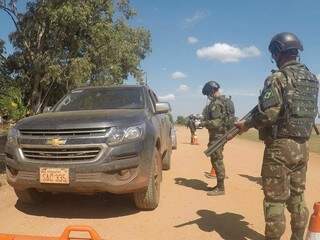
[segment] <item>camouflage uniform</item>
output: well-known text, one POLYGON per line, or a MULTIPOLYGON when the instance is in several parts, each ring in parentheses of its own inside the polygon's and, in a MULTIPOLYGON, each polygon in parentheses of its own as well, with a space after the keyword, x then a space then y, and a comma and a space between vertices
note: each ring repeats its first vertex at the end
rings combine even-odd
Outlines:
MULTIPOLYGON (((209 141, 208 146, 221 137, 225 133, 226 129, 225 124, 226 112, 225 105, 224 96, 220 96, 216 97, 213 97, 209 105, 204 109, 203 114, 205 123, 205 127, 208 129, 209 135, 209 141)), ((225 177, 225 169, 223 161, 223 150, 224 146, 220 147, 215 153, 211 155, 211 163, 216 172, 217 178, 219 180, 223 180, 225 177)))
POLYGON ((245 123, 248 127, 256 127, 259 131, 259 138, 265 142, 265 148, 261 173, 264 193, 265 197, 264 202, 264 212, 266 225, 265 232, 266 239, 280 239, 285 230, 285 219, 284 210, 286 206, 291 215, 291 225, 292 233, 291 240, 302 240, 309 214, 305 203, 304 196, 308 158, 309 153, 307 141, 309 138, 312 127, 308 125, 313 121, 316 113, 310 111, 314 111, 317 103, 318 83, 315 76, 309 72, 305 66, 295 61, 290 61, 266 79, 264 88, 259 99, 260 112, 256 113, 250 120, 245 123), (289 96, 294 92, 292 82, 296 83, 296 87, 302 87, 296 93, 291 100, 291 109, 289 109, 288 100, 289 96), (296 116, 302 115, 302 117, 291 118, 293 115, 286 114, 293 109, 297 110, 296 116), (302 103, 306 105, 301 105, 300 99, 304 98, 302 103), (299 104, 297 108, 292 107, 295 104, 299 104))
POLYGON ((196 130, 196 128, 195 124, 194 119, 190 119, 189 117, 187 124, 187 126, 190 130, 191 134, 191 138, 193 138, 195 134, 196 130))

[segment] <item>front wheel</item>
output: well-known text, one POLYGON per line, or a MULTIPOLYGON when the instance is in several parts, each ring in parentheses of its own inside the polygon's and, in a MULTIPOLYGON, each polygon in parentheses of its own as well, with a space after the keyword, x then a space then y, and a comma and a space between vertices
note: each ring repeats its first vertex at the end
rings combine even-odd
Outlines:
POLYGON ((161 168, 160 170, 158 164, 161 160, 160 154, 157 149, 154 149, 155 153, 152 162, 151 170, 148 185, 146 189, 133 193, 133 196, 136 207, 143 210, 152 210, 158 207, 160 197, 160 193, 161 173, 161 168))

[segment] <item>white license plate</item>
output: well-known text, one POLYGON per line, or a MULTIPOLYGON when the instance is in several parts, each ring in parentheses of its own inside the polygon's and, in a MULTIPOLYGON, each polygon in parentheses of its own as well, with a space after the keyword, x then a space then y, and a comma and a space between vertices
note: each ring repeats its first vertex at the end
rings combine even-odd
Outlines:
POLYGON ((40 183, 55 184, 69 184, 69 169, 65 168, 40 168, 40 183))

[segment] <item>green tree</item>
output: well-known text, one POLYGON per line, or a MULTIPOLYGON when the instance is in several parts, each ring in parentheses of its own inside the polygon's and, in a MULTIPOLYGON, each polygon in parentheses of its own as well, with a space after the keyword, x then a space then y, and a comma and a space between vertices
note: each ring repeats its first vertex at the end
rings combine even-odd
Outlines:
POLYGON ((187 119, 186 118, 182 116, 178 116, 176 120, 176 124, 182 125, 186 125, 187 121, 187 119))
POLYGON ((8 58, 7 65, 16 81, 22 87, 25 104, 35 113, 44 101, 55 101, 72 88, 86 84, 95 85, 106 85, 123 84, 130 74, 139 82, 143 82, 143 72, 140 66, 140 62, 150 51, 150 32, 141 27, 131 27, 128 21, 137 14, 130 6, 129 0, 92 0, 88 1, 74 0, 67 1, 63 0, 35 0, 27 2, 27 11, 22 14, 16 14, 13 7, 11 13, 14 14, 17 28, 10 36, 10 40, 15 50, 8 58))
POLYGON ((4 41, 0 39, 0 88, 2 91, 4 83, 7 78, 7 70, 6 72, 5 67, 6 57, 4 55, 5 50, 4 47, 4 41))
POLYGON ((7 59, 5 55, 4 41, 0 39, 0 116, 8 119, 6 120, 13 120, 15 121, 25 116, 27 112, 26 106, 24 106, 22 94, 20 88, 16 85, 15 80, 11 78, 7 69, 7 59))
POLYGON ((173 125, 174 123, 173 117, 171 113, 167 113, 167 115, 169 119, 169 120, 173 125))
POLYGON ((3 91, 0 95, 0 116, 4 116, 8 119, 16 121, 25 116, 27 112, 27 110, 22 101, 22 95, 20 89, 16 87, 10 86, 12 87, 6 87, 4 93, 3 91))

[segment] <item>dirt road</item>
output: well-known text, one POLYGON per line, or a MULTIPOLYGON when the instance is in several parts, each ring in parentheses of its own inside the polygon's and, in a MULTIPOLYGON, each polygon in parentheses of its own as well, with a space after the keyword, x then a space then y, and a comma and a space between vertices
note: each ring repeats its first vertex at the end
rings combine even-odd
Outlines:
MULTIPOLYGON (((262 204, 263 195, 260 184, 260 170, 263 146, 259 143, 238 139, 234 140, 225 147, 225 161, 228 178, 226 182, 226 196, 210 197, 206 195, 205 187, 215 185, 215 180, 209 180, 204 177, 204 173, 210 169, 209 161, 202 152, 207 142, 207 130, 198 130, 200 146, 193 146, 189 144, 189 132, 184 128, 178 128, 178 150, 172 156, 172 169, 165 173, 161 188, 161 201, 159 206, 155 211, 147 212, 137 211, 128 196, 112 196, 108 195, 92 196, 81 196, 59 195, 53 197, 49 202, 37 207, 28 207, 20 204, 11 188, 7 185, 1 186, 0 190, 0 232, 27 234, 54 235, 59 235, 65 226, 71 224, 88 224, 94 227, 104 239, 123 240, 127 239, 134 240, 151 239, 155 240, 172 239, 176 240, 195 239, 219 239, 236 240, 247 239, 262 240, 264 227, 262 204)), ((312 209, 313 202, 320 200, 320 155, 310 154, 307 189, 306 194, 308 206, 312 209)), ((287 231, 284 239, 289 239, 289 221, 287 221, 287 231)))

